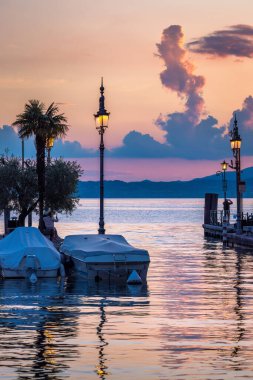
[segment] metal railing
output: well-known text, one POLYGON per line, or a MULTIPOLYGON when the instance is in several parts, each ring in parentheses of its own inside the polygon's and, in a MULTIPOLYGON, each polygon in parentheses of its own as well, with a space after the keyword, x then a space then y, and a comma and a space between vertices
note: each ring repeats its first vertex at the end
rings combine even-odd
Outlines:
POLYGON ((228 223, 229 223, 230 219, 230 211, 226 210, 227 211, 221 210, 211 210, 210 213, 210 223, 211 225, 222 226, 223 221, 225 216, 228 223))
POLYGON ((243 213, 242 216, 242 225, 245 226, 253 226, 253 214, 251 213, 246 212, 248 213, 243 213))
MULTIPOLYGON (((210 213, 210 224, 213 225, 222 226, 222 223, 224 219, 224 216, 226 216, 226 221, 227 219, 228 223, 230 222, 230 218, 231 214, 230 211, 218 210, 211 210, 210 213)), ((241 216, 242 225, 245 226, 253 226, 253 213, 247 213, 242 213, 241 216)), ((236 223, 236 219, 235 218, 234 223, 236 223)), ((236 218, 236 215, 233 216, 236 218)))

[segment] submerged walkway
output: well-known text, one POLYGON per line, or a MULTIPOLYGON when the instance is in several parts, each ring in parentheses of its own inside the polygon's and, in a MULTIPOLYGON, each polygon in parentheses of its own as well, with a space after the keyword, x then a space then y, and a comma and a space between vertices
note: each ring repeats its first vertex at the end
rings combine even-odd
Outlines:
MULTIPOLYGON (((228 232, 227 235, 228 246, 233 247, 238 247, 253 248, 253 230, 251 233, 251 229, 247 231, 244 230, 242 234, 237 234, 235 231, 234 225, 229 225, 227 229, 228 232)), ((209 224, 203 224, 204 232, 205 237, 209 237, 218 238, 222 240, 222 236, 223 228, 222 226, 213 225, 209 224)))

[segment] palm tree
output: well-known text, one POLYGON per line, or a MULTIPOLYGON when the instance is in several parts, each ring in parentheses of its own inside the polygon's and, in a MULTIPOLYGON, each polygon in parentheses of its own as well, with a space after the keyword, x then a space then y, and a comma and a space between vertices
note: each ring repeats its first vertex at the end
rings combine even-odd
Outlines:
POLYGON ((25 108, 24 112, 18 115, 16 120, 12 125, 19 127, 19 138, 28 138, 35 135, 36 157, 36 166, 38 182, 39 202, 39 228, 42 229, 42 225, 44 205, 45 183, 45 148, 47 139, 51 137, 56 138, 65 136, 68 129, 67 120, 64 114, 58 114, 59 110, 57 105, 53 102, 45 111, 45 105, 38 100, 29 100, 29 102, 25 104, 25 108))

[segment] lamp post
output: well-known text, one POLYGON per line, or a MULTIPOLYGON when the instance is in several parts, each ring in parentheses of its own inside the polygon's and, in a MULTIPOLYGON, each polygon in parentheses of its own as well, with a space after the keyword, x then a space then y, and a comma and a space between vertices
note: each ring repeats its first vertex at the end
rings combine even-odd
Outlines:
POLYGON ((51 149, 53 148, 54 144, 54 138, 52 137, 48 137, 46 141, 47 157, 47 165, 50 165, 51 161, 51 149))
POLYGON ((221 175, 222 181, 222 188, 224 195, 224 203, 226 200, 227 187, 226 172, 229 165, 225 160, 224 161, 220 163, 221 167, 221 171, 217 171, 216 173, 217 175, 221 175))
POLYGON ((230 141, 231 145, 231 147, 235 161, 235 162, 231 161, 231 165, 229 165, 232 169, 236 170, 236 186, 237 206, 237 233, 240 234, 242 233, 242 213, 241 194, 241 190, 240 186, 241 182, 241 164, 240 160, 241 138, 239 134, 237 123, 236 115, 235 113, 233 129, 230 133, 231 137, 230 141))
POLYGON ((104 221, 104 148, 104 143, 103 136, 108 125, 109 117, 110 113, 106 111, 104 104, 105 99, 104 94, 103 77, 101 80, 100 93, 99 104, 99 108, 98 113, 94 114, 96 125, 96 129, 98 130, 100 137, 100 147, 99 145, 100 153, 100 212, 99 225, 98 234, 105 234, 104 221))
POLYGON ((218 173, 222 175, 222 185, 224 196, 224 202, 226 201, 227 185, 226 175, 226 171, 228 167, 228 163, 224 160, 220 165, 222 170, 219 172, 218 173))
POLYGON ((224 195, 223 210, 222 223, 229 221, 229 209, 231 202, 230 200, 227 200, 227 187, 226 172, 229 165, 225 160, 224 161, 220 163, 221 167, 221 171, 217 171, 216 173, 217 175, 221 175, 222 183, 222 187, 224 195))

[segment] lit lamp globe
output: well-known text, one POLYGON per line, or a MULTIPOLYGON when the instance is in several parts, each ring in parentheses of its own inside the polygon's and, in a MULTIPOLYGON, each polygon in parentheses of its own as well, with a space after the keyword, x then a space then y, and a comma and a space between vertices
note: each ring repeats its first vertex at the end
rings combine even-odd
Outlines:
POLYGON ((95 119, 96 127, 97 130, 103 130, 103 132, 108 127, 109 117, 109 113, 104 110, 104 112, 99 111, 94 115, 95 119))
POLYGON ((47 138, 46 144, 46 148, 49 149, 51 149, 54 145, 54 138, 52 137, 48 137, 50 138, 47 138))
POLYGON ((233 137, 230 141, 231 145, 231 149, 234 151, 239 151, 241 147, 241 139, 239 135, 235 136, 233 136, 233 137))
POLYGON ((225 161, 221 162, 221 167, 223 171, 226 171, 228 167, 228 163, 224 160, 225 161))

